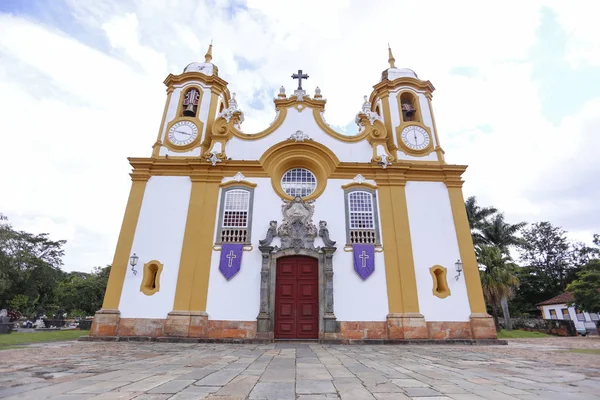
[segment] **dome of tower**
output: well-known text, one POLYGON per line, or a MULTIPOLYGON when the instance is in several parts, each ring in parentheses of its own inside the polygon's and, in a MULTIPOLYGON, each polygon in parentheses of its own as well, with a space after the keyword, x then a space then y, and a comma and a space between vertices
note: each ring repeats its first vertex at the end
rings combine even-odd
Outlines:
POLYGON ((205 62, 199 63, 201 62, 193 62, 189 64, 185 67, 183 71, 184 73, 189 72, 199 72, 209 76, 214 75, 218 75, 218 67, 212 63, 211 64, 212 58, 212 43, 211 43, 207 52, 205 55, 205 62))
POLYGON ((382 80, 386 80, 386 79, 391 81, 400 78, 407 77, 412 78, 419 79, 416 73, 412 69, 406 68, 397 68, 395 65, 395 60, 392 54, 391 48, 388 47, 389 57, 388 61, 391 67, 382 72, 382 80))

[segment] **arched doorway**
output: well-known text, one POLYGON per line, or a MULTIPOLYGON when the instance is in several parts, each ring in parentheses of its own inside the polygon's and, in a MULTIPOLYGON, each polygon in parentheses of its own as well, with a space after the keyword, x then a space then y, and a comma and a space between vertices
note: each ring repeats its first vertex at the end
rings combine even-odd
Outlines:
POLYGON ((274 338, 285 339, 319 339, 319 278, 318 259, 309 256, 295 255, 277 258, 275 293, 274 334, 274 338))

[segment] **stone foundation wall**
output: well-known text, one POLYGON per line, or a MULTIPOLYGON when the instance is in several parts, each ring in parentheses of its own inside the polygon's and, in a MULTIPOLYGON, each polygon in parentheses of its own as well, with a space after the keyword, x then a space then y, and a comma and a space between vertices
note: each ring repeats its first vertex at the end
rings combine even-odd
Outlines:
MULTIPOLYGON (((171 314, 165 319, 121 318, 115 313, 107 315, 97 313, 89 336, 149 337, 155 338, 162 337, 179 337, 221 339, 249 339, 262 338, 273 339, 272 332, 266 336, 257 334, 257 321, 234 321, 208 320, 207 314, 199 315, 193 315, 171 314)), ((495 330, 488 334, 488 318, 469 322, 426 322, 421 318, 408 317, 403 319, 396 318, 386 321, 339 321, 337 332, 329 333, 324 333, 320 339, 347 340, 391 340, 430 339, 437 340, 460 339, 495 339, 495 330)))
MULTIPOLYGON (((560 336, 577 336, 577 332, 573 320, 553 320, 529 318, 511 318, 512 325, 513 329, 519 329, 527 331, 533 331, 560 336)), ((500 317, 499 324, 501 329, 505 329, 504 319, 500 317)))

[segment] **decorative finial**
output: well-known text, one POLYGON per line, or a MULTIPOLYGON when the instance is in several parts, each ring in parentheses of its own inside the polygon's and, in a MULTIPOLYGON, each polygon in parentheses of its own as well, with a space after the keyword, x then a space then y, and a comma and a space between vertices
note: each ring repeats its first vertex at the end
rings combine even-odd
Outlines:
POLYGON ((314 98, 322 98, 321 91, 321 89, 317 86, 315 90, 315 94, 314 98))
POLYGON ((286 96, 285 89, 286 88, 282 85, 279 90, 279 92, 278 97, 283 98, 287 97, 286 96))
POLYGON ((393 56, 391 48, 388 42, 388 47, 389 57, 388 61, 390 65, 390 68, 395 68, 395 60, 393 56))
POLYGON ((205 55, 205 62, 208 63, 212 60, 212 39, 207 52, 205 55))

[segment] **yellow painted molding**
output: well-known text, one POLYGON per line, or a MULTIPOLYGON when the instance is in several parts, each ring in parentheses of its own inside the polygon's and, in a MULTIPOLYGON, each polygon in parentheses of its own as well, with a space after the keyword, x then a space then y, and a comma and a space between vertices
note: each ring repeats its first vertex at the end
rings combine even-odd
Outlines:
POLYGON ((196 89, 199 94, 198 104, 195 115, 194 117, 188 117, 194 119, 198 119, 198 115, 201 108, 202 101, 204 94, 204 89, 200 85, 196 84, 191 84, 182 88, 180 92, 179 101, 176 114, 175 115, 175 119, 179 118, 184 117, 183 113, 184 109, 183 102, 187 93, 192 89, 196 89))
POLYGON ((445 159, 444 155, 445 153, 442 148, 439 139, 438 131, 437 128, 430 97, 428 97, 427 100, 431 118, 432 120, 433 127, 435 140, 436 140, 436 146, 435 150, 437 154, 439 162, 445 163, 445 159))
POLYGON ((432 291, 433 295, 439 298, 445 298, 451 295, 451 292, 447 282, 447 269, 440 265, 434 265, 429 269, 433 280, 433 286, 432 291))
POLYGON ((368 188, 370 189, 377 190, 378 186, 367 182, 360 183, 358 182, 351 182, 341 186, 341 188, 345 190, 353 188, 368 188))
POLYGON ((153 260, 144 264, 143 269, 143 276, 142 281, 140 287, 140 291, 146 295, 150 296, 154 294, 160 290, 160 278, 163 268, 163 264, 157 260, 153 260))
POLYGON ((147 180, 134 180, 132 184, 115 252, 105 294, 103 302, 102 309, 118 309, 125 277, 128 267, 130 254, 138 221, 147 181, 147 180))
POLYGON ((406 86, 423 91, 430 96, 435 89, 430 81, 422 81, 422 80, 410 77, 403 77, 392 80, 394 81, 384 80, 373 86, 374 90, 375 97, 382 97, 382 95, 403 86, 406 86))
POLYGON ((361 141, 366 139, 369 134, 369 130, 366 129, 362 132, 355 135, 344 135, 333 130, 330 126, 326 124, 322 117, 321 112, 322 110, 317 109, 313 109, 313 116, 318 126, 327 134, 337 140, 348 143, 353 143, 361 141))
POLYGON ((448 190, 453 217, 461 260, 463 264, 463 274, 466 284, 471 313, 487 313, 480 279, 479 271, 474 249, 463 196, 461 187, 448 186, 448 190))
POLYGON ((245 180, 238 181, 234 180, 232 180, 220 184, 219 186, 222 188, 227 188, 233 186, 244 186, 250 188, 255 188, 257 185, 257 183, 253 183, 245 180))
POLYGON ((227 82, 216 75, 208 75, 198 72, 188 72, 177 75, 169 74, 163 83, 168 87, 168 91, 173 91, 175 86, 181 86, 187 83, 198 81, 206 85, 211 86, 211 90, 213 90, 220 94, 221 93, 228 93, 227 88, 227 82))
POLYGON ((153 146, 153 151, 152 153, 153 157, 159 156, 160 147, 162 144, 162 138, 163 132, 166 132, 165 127, 165 123, 168 110, 170 106, 172 96, 172 92, 168 92, 167 98, 164 109, 163 114, 160 125, 156 143, 153 146))
POLYGON ((318 198, 323 192, 327 184, 327 181, 339 163, 339 160, 332 150, 325 146, 315 141, 298 142, 286 141, 275 144, 271 147, 261 156, 260 163, 271 179, 272 186, 280 198, 292 201, 293 197, 285 193, 281 185, 281 179, 285 172, 293 168, 305 168, 311 171, 315 176, 317 180, 317 185, 315 191, 311 194, 305 197, 304 200, 312 200, 318 198))
POLYGON ((300 112, 301 112, 307 108, 310 108, 314 110, 323 110, 326 104, 326 100, 307 97, 303 97, 302 101, 298 101, 297 96, 293 95, 287 98, 278 98, 273 101, 278 109, 294 107, 300 112))

